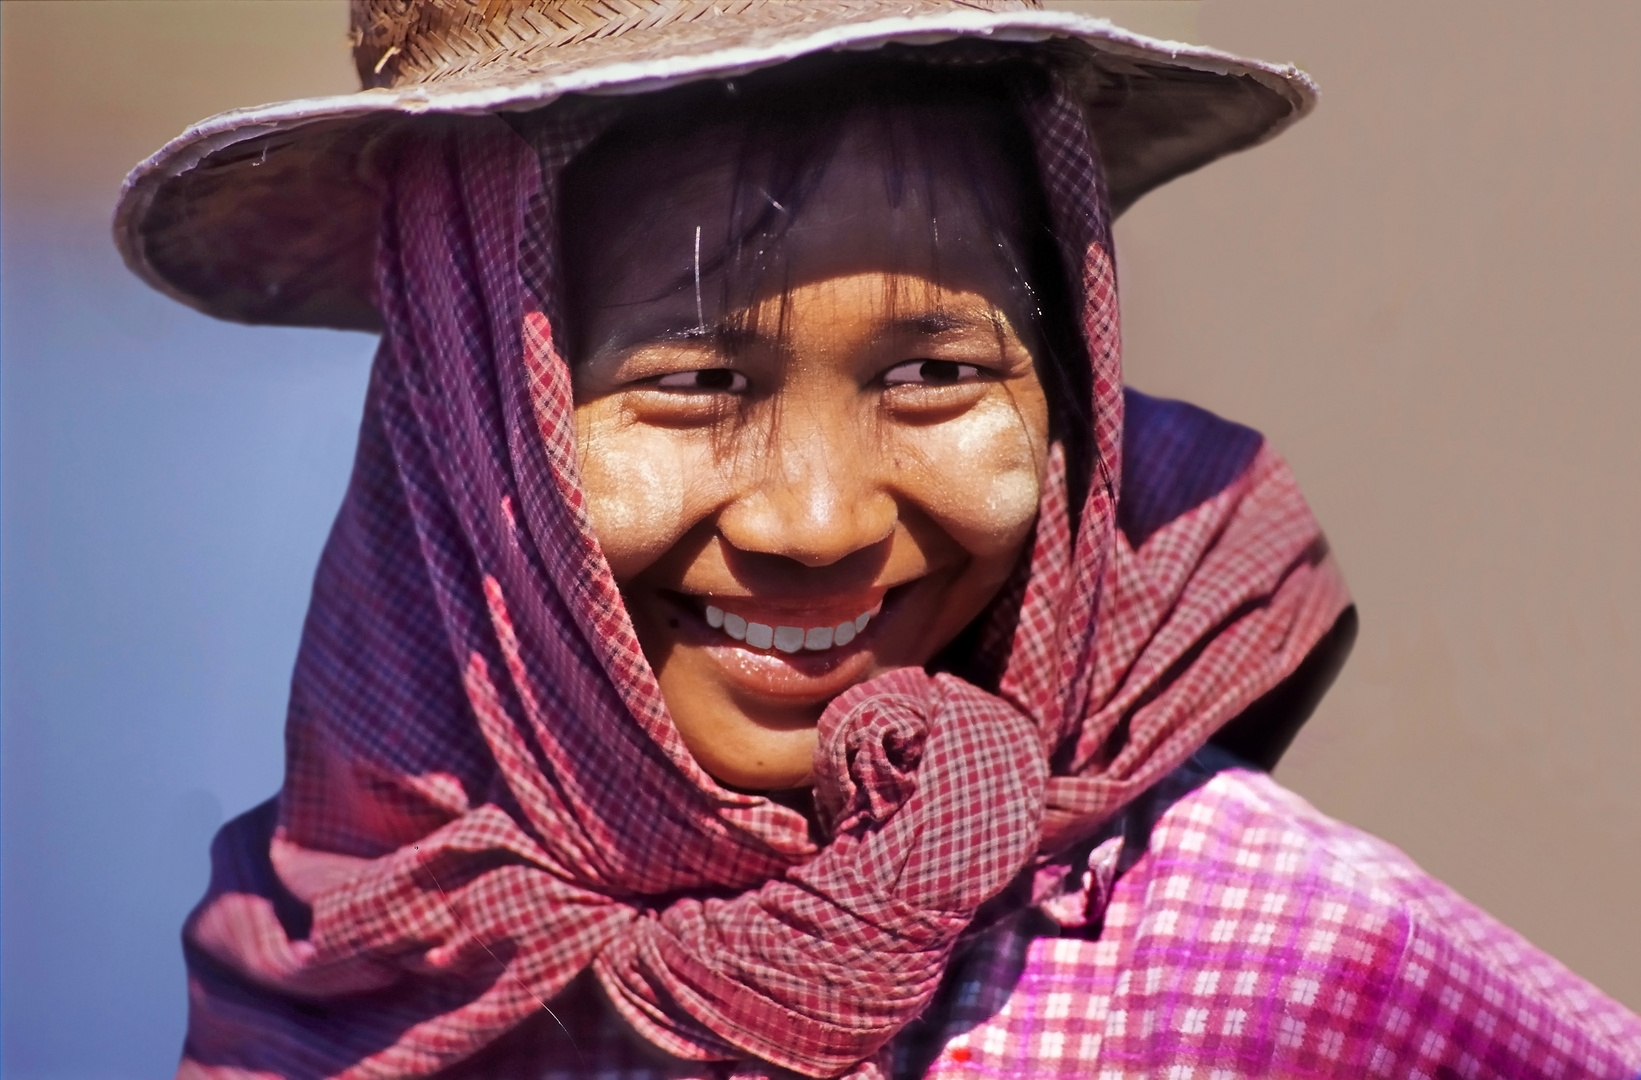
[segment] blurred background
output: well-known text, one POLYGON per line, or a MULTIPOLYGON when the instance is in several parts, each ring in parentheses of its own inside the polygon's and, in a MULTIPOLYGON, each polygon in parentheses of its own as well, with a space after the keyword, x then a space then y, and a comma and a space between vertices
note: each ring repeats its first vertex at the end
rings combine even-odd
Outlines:
MULTIPOLYGON (((1353 659, 1277 775, 1327 812, 1382 836, 1632 1009, 1641 1009, 1641 189, 1641 6, 1624 0, 1567 5, 1491 0, 1322 5, 1296 0, 1128 0, 1050 4, 1109 16, 1134 29, 1302 65, 1324 88, 1320 110, 1277 142, 1176 182, 1141 202, 1117 227, 1130 382, 1151 393, 1187 398, 1266 432, 1290 459, 1333 543, 1360 605, 1363 630, 1353 659)), ((278 788, 286 690, 316 558, 345 484, 373 340, 361 335, 218 324, 146 290, 122 269, 107 236, 112 200, 124 171, 190 122, 226 108, 354 88, 343 0, 56 2, 0 2, 0 237, 0 496, 3 500, 0 708, 0 1070, 16 1080, 166 1076, 175 1065, 186 1009, 178 927, 205 885, 211 831, 278 788)))

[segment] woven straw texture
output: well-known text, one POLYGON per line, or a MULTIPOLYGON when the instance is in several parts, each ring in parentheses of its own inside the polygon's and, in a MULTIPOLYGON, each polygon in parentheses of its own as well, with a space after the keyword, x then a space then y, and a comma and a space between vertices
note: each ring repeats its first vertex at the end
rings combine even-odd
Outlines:
POLYGON ((592 55, 605 63, 637 63, 703 46, 748 45, 769 37, 882 18, 970 10, 1032 10, 1041 6, 1029 0, 911 0, 888 7, 879 0, 592 0, 364 0, 352 0, 350 26, 355 63, 364 87, 425 85, 477 75, 490 82, 503 82, 551 64, 572 64, 592 55))
POLYGON ((1196 47, 1140 39, 1102 21, 1042 10, 1022 0, 502 0, 357 0, 351 34, 364 92, 236 110, 198 123, 130 173, 116 209, 113 235, 128 266, 156 289, 210 314, 237 321, 377 330, 384 324, 374 287, 376 244, 385 191, 378 161, 398 138, 464 116, 565 106, 580 95, 623 96, 696 79, 733 77, 807 55, 838 51, 929 52, 956 41, 1026 49, 1058 71, 1092 127, 1104 153, 1110 205, 1117 214, 1156 185, 1273 136, 1311 109, 1316 89, 1302 73, 1196 47))

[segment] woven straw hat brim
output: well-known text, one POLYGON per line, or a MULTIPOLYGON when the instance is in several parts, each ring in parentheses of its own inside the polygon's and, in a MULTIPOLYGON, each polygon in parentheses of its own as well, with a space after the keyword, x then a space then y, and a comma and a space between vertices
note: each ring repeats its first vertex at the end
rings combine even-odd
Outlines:
POLYGON ((411 85, 281 103, 220 114, 193 126, 133 170, 120 193, 114 220, 114 239, 128 267, 154 288, 209 315, 246 323, 376 330, 381 323, 370 301, 380 188, 370 177, 371 148, 393 133, 431 118, 537 109, 570 94, 631 95, 707 78, 735 76, 827 50, 869 50, 891 44, 925 46, 965 37, 1024 44, 1044 49, 1082 99, 1105 162, 1112 205, 1119 214, 1148 190, 1224 155, 1264 142, 1311 110, 1316 87, 1304 73, 1204 48, 1135 35, 1102 20, 1060 12, 948 8, 896 17, 824 21, 809 18, 769 19, 768 10, 798 11, 797 3, 769 6, 757 21, 715 16, 686 37, 659 33, 573 50, 546 50, 540 59, 498 54, 411 85))

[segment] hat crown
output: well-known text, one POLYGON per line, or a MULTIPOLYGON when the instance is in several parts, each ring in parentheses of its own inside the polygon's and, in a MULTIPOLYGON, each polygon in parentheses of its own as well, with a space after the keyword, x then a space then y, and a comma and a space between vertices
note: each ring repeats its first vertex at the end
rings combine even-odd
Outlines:
POLYGON ((765 0, 351 0, 350 33, 355 63, 363 88, 395 88, 438 81, 501 65, 516 74, 522 65, 560 63, 587 48, 595 48, 608 57, 621 53, 624 42, 652 51, 659 35, 680 50, 687 50, 696 38, 723 43, 726 20, 735 25, 748 44, 754 44, 761 30, 788 34, 810 22, 818 29, 839 24, 956 10, 1029 10, 1041 7, 1039 0, 782 0, 778 4, 765 0))
POLYGON ((115 239, 129 268, 159 290, 213 316, 254 323, 376 329, 374 256, 385 195, 373 149, 436 116, 535 111, 575 94, 641 94, 699 79, 730 78, 828 52, 919 48, 956 40, 987 40, 1038 53, 1080 103, 1099 149, 1114 215, 1160 183, 1273 136, 1312 109, 1315 85, 1301 72, 1200 47, 1147 39, 1083 14, 1045 10, 1030 0, 351 0, 351 43, 365 91, 235 110, 198 123, 133 170, 122 191, 114 222, 115 239))

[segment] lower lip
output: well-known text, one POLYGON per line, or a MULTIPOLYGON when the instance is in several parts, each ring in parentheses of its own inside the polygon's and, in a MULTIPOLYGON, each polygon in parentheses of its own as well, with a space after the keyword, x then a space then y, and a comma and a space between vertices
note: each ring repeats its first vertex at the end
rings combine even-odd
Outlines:
POLYGON ((879 630, 891 614, 898 589, 885 597, 883 609, 847 646, 835 646, 825 651, 788 653, 753 649, 706 625, 699 601, 669 596, 682 615, 679 621, 680 643, 697 648, 719 668, 726 681, 736 689, 753 696, 789 704, 818 703, 831 698, 868 677, 876 662, 872 647, 879 630))

